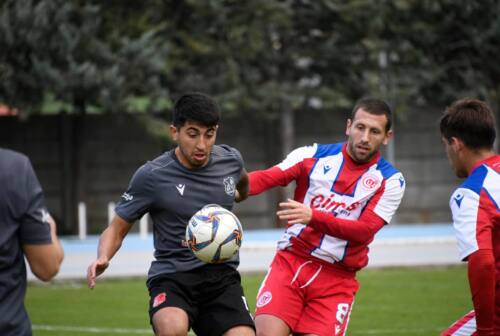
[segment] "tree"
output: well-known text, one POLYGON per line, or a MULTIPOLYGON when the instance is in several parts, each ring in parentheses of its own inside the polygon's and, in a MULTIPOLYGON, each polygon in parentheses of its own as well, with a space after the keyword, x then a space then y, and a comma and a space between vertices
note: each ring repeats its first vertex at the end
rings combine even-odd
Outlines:
POLYGON ((76 204, 86 200, 86 159, 84 155, 85 116, 90 111, 99 111, 108 113, 125 112, 137 107, 136 101, 141 99, 144 110, 154 110, 161 99, 166 99, 166 90, 162 82, 165 75, 166 53, 166 44, 160 40, 154 30, 145 30, 134 36, 125 35, 129 26, 110 25, 102 20, 105 16, 100 5, 82 1, 46 0, 9 0, 1 2, 0 24, 0 101, 17 108, 25 115, 39 112, 48 100, 54 100, 66 112, 77 114, 71 118, 62 114, 62 167, 63 205, 63 233, 74 232, 76 219, 76 204))
POLYGON ((146 31, 136 38, 121 35, 119 27, 109 30, 105 28, 99 6, 84 2, 56 0, 52 1, 19 0, 21 1, 4 1, 0 15, 0 49, 5 50, 0 56, 0 100, 12 106, 18 107, 27 114, 38 110, 48 94, 53 95, 57 101, 64 103, 68 110, 83 114, 91 107, 108 112, 116 112, 129 110, 129 101, 139 96, 148 96, 153 104, 157 98, 167 95, 161 83, 165 68, 166 48, 153 31, 146 31))

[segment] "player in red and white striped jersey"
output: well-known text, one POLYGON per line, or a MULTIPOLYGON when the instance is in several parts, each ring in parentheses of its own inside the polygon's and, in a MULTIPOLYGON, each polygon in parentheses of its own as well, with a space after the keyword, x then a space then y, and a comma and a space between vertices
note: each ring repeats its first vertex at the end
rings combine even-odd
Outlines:
POLYGON ((296 184, 294 199, 280 204, 279 217, 288 221, 288 226, 284 235, 278 243, 278 251, 258 294, 256 316, 257 335, 285 336, 289 333, 315 335, 343 335, 346 329, 354 297, 358 287, 354 274, 368 264, 368 244, 373 240, 375 233, 390 221, 399 205, 405 189, 405 182, 402 174, 381 157, 379 151, 381 145, 387 144, 391 136, 391 111, 387 104, 377 99, 362 99, 356 105, 346 127, 347 143, 342 143, 302 147, 291 152, 283 162, 266 170, 256 171, 249 174, 250 186, 250 195, 255 195, 277 186, 285 186, 295 180, 296 184))
POLYGON ((500 173, 500 156, 493 151, 495 136, 495 122, 492 111, 485 103, 477 100, 465 99, 456 102, 447 108, 440 124, 442 137, 449 160, 456 175, 467 180, 451 195, 450 204, 458 243, 460 258, 468 263, 468 275, 474 309, 446 330, 442 335, 466 336, 473 335, 483 336, 488 335, 500 335, 500 173))

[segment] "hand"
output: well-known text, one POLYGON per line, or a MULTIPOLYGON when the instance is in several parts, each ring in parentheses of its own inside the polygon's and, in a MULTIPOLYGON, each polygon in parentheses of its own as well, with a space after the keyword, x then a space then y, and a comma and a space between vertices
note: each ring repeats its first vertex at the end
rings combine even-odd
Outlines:
POLYGON ((299 223, 304 224, 308 224, 312 218, 312 209, 304 204, 291 199, 289 199, 285 202, 281 202, 279 205, 282 209, 277 212, 278 217, 282 220, 287 220, 288 224, 297 224, 299 223))
POLYGON ((109 265, 109 261, 102 258, 95 260, 88 268, 87 271, 87 278, 88 288, 93 289, 95 285, 96 281, 96 277, 103 273, 107 268, 109 265))

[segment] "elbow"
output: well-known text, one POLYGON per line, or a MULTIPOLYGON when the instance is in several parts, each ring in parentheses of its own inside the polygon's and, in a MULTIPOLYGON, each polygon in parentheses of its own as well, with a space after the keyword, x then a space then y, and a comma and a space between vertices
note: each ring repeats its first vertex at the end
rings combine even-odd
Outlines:
POLYGON ((58 273, 60 269, 60 264, 56 264, 45 267, 44 267, 40 269, 32 269, 33 274, 40 280, 44 282, 47 282, 52 280, 58 273))
POLYGON ((63 260, 64 254, 61 249, 58 254, 46 262, 42 264, 38 265, 32 265, 31 269, 33 274, 40 280, 44 282, 50 281, 59 273, 61 265, 63 260))

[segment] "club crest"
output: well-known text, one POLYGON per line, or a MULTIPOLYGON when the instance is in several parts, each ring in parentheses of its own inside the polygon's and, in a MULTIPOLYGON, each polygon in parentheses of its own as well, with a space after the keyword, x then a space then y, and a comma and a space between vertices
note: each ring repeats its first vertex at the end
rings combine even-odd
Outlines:
POLYGON ((230 176, 225 178, 224 178, 223 182, 225 191, 227 195, 234 196, 236 188, 234 180, 232 176, 230 176))

